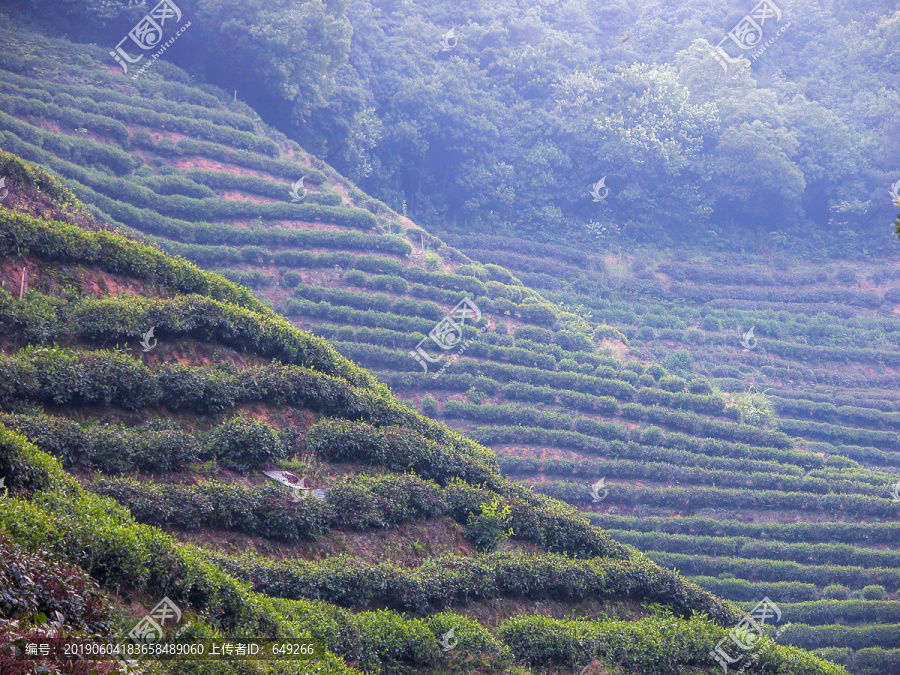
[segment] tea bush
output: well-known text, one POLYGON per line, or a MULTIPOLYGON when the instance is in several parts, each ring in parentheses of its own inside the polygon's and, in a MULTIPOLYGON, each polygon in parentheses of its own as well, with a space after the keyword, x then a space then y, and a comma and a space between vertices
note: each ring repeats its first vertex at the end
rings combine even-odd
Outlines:
POLYGON ((289 451, 288 443, 284 437, 273 430, 271 426, 258 420, 237 416, 212 430, 208 435, 206 441, 206 455, 215 455, 224 466, 233 470, 245 472, 260 467, 273 465, 277 460, 286 457, 289 451))
POLYGON ((110 626, 109 610, 97 583, 77 567, 54 559, 45 551, 29 554, 4 535, 0 534, 0 599, 0 617, 7 620, 28 619, 40 613, 55 620, 58 614, 62 616, 67 628, 90 632, 106 632, 110 626))

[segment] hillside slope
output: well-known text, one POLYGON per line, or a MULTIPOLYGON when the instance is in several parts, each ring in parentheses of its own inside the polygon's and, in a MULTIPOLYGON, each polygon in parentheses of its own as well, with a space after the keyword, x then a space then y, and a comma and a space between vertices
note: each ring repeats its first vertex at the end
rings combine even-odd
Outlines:
MULTIPOLYGON (((787 436, 736 422, 737 411, 702 378, 678 379, 657 366, 624 359, 625 335, 599 323, 582 303, 552 304, 501 266, 474 262, 364 195, 291 142, 264 129, 248 108, 191 86, 184 75, 162 63, 136 83, 98 68, 96 51, 20 31, 3 33, 0 79, 2 146, 56 171, 97 214, 246 284, 298 324, 331 339, 340 352, 373 369, 404 398, 499 451, 502 470, 520 477, 540 476, 539 488, 593 508, 590 485, 608 476, 606 504, 675 503, 675 516, 700 495, 713 506, 757 486, 741 477, 732 490, 708 489, 752 464, 756 482, 767 472, 796 478, 803 492, 833 489, 803 476, 824 460, 810 452, 791 450, 787 436), (409 352, 425 340, 429 359, 443 354, 427 337, 452 307, 468 299, 482 316, 464 327, 459 360, 442 358, 425 373, 409 352), (36 50, 54 55, 52 71, 40 59, 17 56, 36 50), (687 497, 672 481, 702 486, 687 497), (579 485, 552 482, 563 476, 579 476, 579 485)), ((461 528, 470 511, 452 509, 451 496, 428 493, 449 506, 404 506, 399 516, 368 512, 360 506, 388 487, 371 484, 352 502, 363 516, 316 517, 295 532, 298 541, 317 528, 385 526, 400 516, 401 545, 391 536, 360 541, 341 536, 300 547, 301 558, 347 552, 372 564, 385 556, 402 561, 423 550, 437 555, 442 576, 456 563, 442 556, 473 551, 461 528), (451 518, 436 530, 407 524, 409 512, 451 518)), ((219 492, 175 491, 175 495, 128 481, 98 481, 97 490, 131 506, 145 522, 189 531, 192 543, 226 544, 196 532, 223 524, 213 517, 219 492), (179 515, 175 504, 191 503, 189 515, 179 515)), ((310 460, 347 458, 342 449, 351 440, 366 459, 383 458, 407 441, 375 434, 368 427, 316 426, 297 466, 316 487, 346 474, 310 460)), ((91 345, 114 345, 127 334, 133 341, 152 326, 163 350, 169 330, 179 339, 190 329, 237 347, 255 328, 221 332, 166 313, 155 304, 139 303, 111 327, 91 327, 91 345)), ((398 610, 447 604, 447 590, 405 600, 395 585, 413 583, 407 574, 373 565, 364 575, 379 588, 353 600, 343 591, 302 581, 302 592, 343 604, 385 606, 398 610)), ((287 567, 223 558, 220 563, 262 590, 292 588, 284 579, 331 578, 341 570, 287 567)), ((245 380, 225 381, 221 392, 201 378, 204 392, 177 404, 216 415, 236 404, 257 405, 241 398, 245 380)), ((222 418, 198 428, 202 438, 186 444, 202 460, 218 454, 203 450, 231 435, 256 434, 278 449, 274 434, 222 418)), ((591 536, 575 545, 549 529, 538 528, 529 541, 514 537, 507 544, 591 556, 603 551, 591 536)), ((297 556, 299 551, 231 535, 225 549, 253 548, 269 557, 297 556)), ((389 470, 414 469, 422 478, 443 481, 454 474, 433 474, 432 457, 406 456, 389 470)), ((309 428, 312 419, 259 413, 269 426, 309 428)), ((783 604, 785 585, 747 589, 735 600, 761 599, 766 593, 783 604)), ((119 464, 118 472, 146 471, 154 463, 140 465, 138 448, 114 430, 136 460, 119 464)), ((591 590, 574 594, 581 615, 597 616, 591 590)), ((233 358, 191 347, 186 356, 206 364, 233 358)), ((508 617, 478 605, 472 614, 492 626, 508 617)), ((258 530, 259 521, 227 517, 230 530, 258 530)), ((41 431, 15 415, 3 423, 31 435, 41 431)), ((229 467, 214 463, 197 471, 221 478, 229 467)), ((512 530, 519 535, 534 528, 513 513, 512 530)), ((571 610, 566 602, 550 607, 561 618, 571 610)), ((603 609, 606 613, 628 617, 634 608, 603 609)), ((54 334, 32 327, 37 340, 52 340, 54 334)), ((261 356, 286 360, 281 347, 261 356)), ((253 369, 264 364, 252 359, 239 365, 253 369)), ((622 533, 639 525, 612 523, 622 533)), ((484 477, 476 473, 466 479, 479 485, 484 477)), ((196 311, 193 298, 180 312, 196 311)), ((8 279, 15 289, 20 269, 8 279)), ((452 442, 473 447, 459 435, 452 442)), ((470 510, 490 501, 488 494, 470 510)))
MULTIPOLYGON (((0 320, 3 326, 1 471, 10 494, 0 501, 0 528, 8 555, 62 560, 56 576, 75 565, 99 580, 105 592, 75 613, 54 595, 40 609, 70 631, 109 625, 115 607, 121 624, 133 605, 167 596, 192 617, 181 635, 223 634, 285 638, 313 636, 328 648, 309 664, 269 664, 277 672, 347 672, 346 664, 368 670, 505 668, 511 661, 547 666, 596 657, 634 672, 670 672, 685 666, 709 673, 709 641, 721 638, 726 628, 738 618, 727 605, 616 543, 575 512, 500 477, 493 453, 402 405, 368 374, 348 362, 325 342, 292 327, 237 286, 103 227, 49 177, 4 153, 0 164, 8 189, 0 214, 0 320), (268 483, 260 471, 281 466, 324 488, 322 499, 268 483), (551 616, 578 611, 612 617, 573 625, 551 616), (461 650, 442 655, 437 639, 454 628, 461 650), (649 602, 669 607, 666 615, 648 615, 649 602), (584 630, 599 637, 573 651, 584 630), (417 538, 437 529, 445 536, 423 543, 417 538)), ((797 651, 765 642, 758 664, 796 673, 839 672, 797 651)), ((23 590, 4 611, 5 635, 28 633, 35 603, 23 590)))

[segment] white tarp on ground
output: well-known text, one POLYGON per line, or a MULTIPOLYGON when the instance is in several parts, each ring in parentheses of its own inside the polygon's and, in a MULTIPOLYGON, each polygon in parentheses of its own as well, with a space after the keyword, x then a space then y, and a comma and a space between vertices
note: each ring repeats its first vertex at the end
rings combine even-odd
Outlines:
POLYGON ((280 470, 272 470, 270 471, 263 471, 262 473, 273 480, 286 486, 294 491, 301 491, 303 495, 309 493, 313 496, 321 499, 325 498, 325 489, 312 488, 305 486, 305 477, 299 477, 289 472, 280 470))

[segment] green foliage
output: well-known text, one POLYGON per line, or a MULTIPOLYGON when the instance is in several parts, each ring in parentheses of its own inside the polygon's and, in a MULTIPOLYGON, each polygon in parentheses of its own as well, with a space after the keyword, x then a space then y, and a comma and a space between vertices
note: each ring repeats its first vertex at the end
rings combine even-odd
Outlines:
POLYGON ((436 442, 413 431, 399 427, 389 426, 377 428, 362 422, 323 419, 311 428, 307 434, 307 449, 327 461, 340 462, 345 461, 377 463, 390 470, 401 471, 412 469, 422 476, 444 483, 457 476, 469 482, 481 482, 496 483, 497 479, 495 461, 467 456, 451 446, 436 442))
POLYGON ((845 586, 837 584, 830 584, 822 589, 822 597, 826 599, 841 600, 845 600, 850 597, 851 589, 845 586))
POLYGON ((479 514, 470 513, 467 524, 466 535, 478 551, 493 551, 501 543, 514 534, 514 529, 510 528, 512 507, 508 505, 501 505, 499 498, 495 497, 489 502, 482 505, 479 514))
POLYGON ((668 370, 678 375, 683 376, 690 372, 692 365, 692 358, 689 351, 683 350, 678 350, 669 354, 662 360, 661 365, 668 370))
MULTIPOLYGON (((636 621, 563 621, 540 616, 521 616, 506 620, 498 629, 499 637, 509 645, 517 659, 539 666, 579 666, 599 658, 604 665, 617 666, 648 675, 663 675, 688 667, 709 667, 709 648, 723 637, 726 631, 701 618, 685 620, 662 617, 648 618, 636 621)), ((845 671, 841 668, 794 648, 781 646, 764 637, 754 655, 759 657, 751 672, 770 670, 796 675, 831 674, 837 675, 845 671)))
POLYGON ((149 472, 161 472, 181 469, 193 459, 201 454, 201 445, 195 437, 177 428, 156 428, 152 425, 133 427, 106 424, 102 425, 82 424, 66 418, 46 415, 14 415, 0 414, 0 424, 21 433, 42 450, 58 458, 66 469, 78 467, 97 469, 112 474, 137 470, 149 472))
POLYGON ((332 522, 334 526, 361 529, 369 527, 392 527, 408 521, 421 520, 446 513, 448 507, 443 498, 443 494, 438 485, 411 474, 378 477, 360 476, 334 484, 327 490, 327 500, 333 511, 332 522))
POLYGON ((328 504, 313 498, 294 501, 288 492, 273 485, 249 488, 210 481, 196 485, 160 484, 145 484, 129 479, 103 479, 91 485, 91 490, 101 495, 111 497, 128 508, 137 521, 156 526, 188 530, 196 530, 202 526, 239 531, 285 541, 294 541, 310 537, 324 532, 331 517, 331 510, 328 504))
POLYGON ((722 573, 717 578, 705 576, 698 576, 692 577, 691 581, 714 594, 732 601, 742 601, 747 602, 757 600, 761 597, 775 597, 779 598, 779 603, 813 601, 818 599, 819 593, 814 584, 797 582, 752 582, 742 579, 736 579, 732 573, 722 573))
POLYGON ((860 592, 860 596, 865 600, 875 601, 876 600, 886 600, 887 594, 884 586, 872 584, 874 585, 866 585, 860 592))
POLYGON ((426 395, 421 402, 421 409, 423 414, 433 418, 437 416, 439 408, 438 400, 430 395, 426 395))
POLYGON ((96 582, 79 569, 70 564, 56 560, 44 550, 34 554, 25 551, 6 536, 0 534, 0 585, 4 589, 0 596, 0 616, 8 620, 26 620, 38 614, 50 617, 63 616, 67 627, 93 632, 104 632, 110 628, 109 610, 96 582))
POLYGON ((444 653, 444 658, 450 662, 450 669, 464 672, 473 668, 486 668, 492 670, 503 670, 512 665, 512 655, 508 646, 500 641, 479 623, 465 616, 451 612, 439 612, 428 617, 427 625, 436 638, 440 639, 452 630, 453 639, 458 640, 454 648, 444 653))
POLYGON ((442 261, 439 255, 431 251, 427 251, 424 255, 423 261, 424 259, 425 268, 430 271, 435 271, 441 267, 442 261))
POLYGON ((736 404, 740 412, 741 422, 759 427, 766 427, 773 426, 774 420, 774 416, 771 404, 765 392, 752 390, 737 397, 736 404))
POLYGON ((642 556, 629 560, 600 557, 580 560, 553 554, 495 552, 470 556, 448 555, 430 557, 413 569, 390 561, 367 564, 346 555, 332 557, 319 561, 289 559, 277 561, 254 555, 234 556, 217 555, 216 560, 232 574, 252 583, 255 590, 270 595, 294 599, 319 599, 349 607, 375 606, 423 615, 450 607, 503 598, 578 602, 586 599, 627 597, 643 603, 660 601, 679 615, 704 612, 724 625, 737 617, 726 603, 714 598, 695 585, 686 583, 669 570, 662 570, 642 556))
POLYGON ((267 424, 258 420, 237 416, 213 430, 207 439, 207 454, 217 456, 220 462, 229 469, 244 472, 261 467, 274 465, 276 461, 288 455, 287 443, 267 424))
POLYGON ((118 352, 77 352, 54 347, 27 347, 13 356, 0 356, 0 370, 4 375, 4 385, 0 385, 0 403, 24 399, 54 405, 115 405, 132 410, 141 409, 159 398, 159 391, 152 379, 148 381, 146 369, 131 356, 118 352))
POLYGON ((435 664, 438 660, 438 647, 437 642, 424 620, 405 620, 395 614, 385 611, 365 612, 358 615, 357 620, 367 639, 367 648, 371 650, 377 662, 381 663, 382 672, 393 674, 410 673, 414 672, 413 666, 425 666, 435 664))

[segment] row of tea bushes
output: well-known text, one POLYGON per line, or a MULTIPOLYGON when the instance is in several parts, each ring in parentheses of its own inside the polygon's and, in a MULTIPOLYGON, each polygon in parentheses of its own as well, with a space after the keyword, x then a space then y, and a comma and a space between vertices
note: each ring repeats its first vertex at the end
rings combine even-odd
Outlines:
MULTIPOLYGON (((574 664, 586 664, 598 657, 603 665, 615 665, 643 675, 668 675, 674 672, 686 672, 687 668, 704 669, 713 667, 709 651, 726 635, 726 630, 699 618, 681 621, 668 617, 649 618, 635 621, 567 621, 541 616, 522 616, 507 620, 498 628, 498 635, 512 650, 516 658, 536 666, 570 667, 574 664)), ((843 669, 797 649, 776 644, 766 637, 752 656, 758 657, 751 672, 777 672, 786 675, 842 675, 843 669)))
POLYGON ((448 607, 501 598, 525 598, 538 601, 553 599, 579 601, 591 598, 629 597, 645 603, 664 602, 677 614, 688 616, 702 611, 724 626, 735 616, 727 604, 682 581, 671 571, 663 570, 640 556, 628 561, 606 558, 579 560, 552 554, 539 555, 503 552, 472 556, 449 555, 427 559, 413 569, 391 562, 367 564, 346 556, 333 556, 321 561, 286 560, 276 561, 254 555, 238 557, 216 556, 216 560, 233 575, 251 582, 255 590, 275 597, 317 599, 349 607, 386 607, 396 611, 425 614, 448 607))
MULTIPOLYGON (((783 492, 776 490, 762 490, 751 492, 742 490, 710 487, 676 487, 655 488, 637 487, 626 484, 617 484, 607 498, 610 502, 633 505, 638 504, 663 508, 715 508, 798 511, 833 513, 839 510, 844 514, 859 517, 892 518, 896 513, 896 506, 888 499, 855 494, 821 494, 798 492, 783 492)), ((591 503, 591 496, 586 484, 559 481, 528 483, 535 490, 574 505, 582 505, 591 503)))
POLYGON ((683 574, 694 576, 716 576, 725 573, 753 581, 767 582, 794 581, 814 584, 822 588, 835 583, 858 589, 868 585, 880 585, 889 588, 900 588, 900 570, 895 569, 801 564, 796 562, 680 554, 648 550, 647 555, 659 564, 668 567, 675 567, 683 574))
POLYGON ((512 455, 500 455, 500 468, 508 475, 515 475, 521 478, 528 474, 542 473, 546 476, 577 477, 586 481, 592 481, 602 476, 607 477, 648 480, 664 483, 686 483, 694 485, 714 485, 719 487, 779 490, 825 494, 840 490, 845 494, 862 494, 880 496, 884 493, 883 484, 873 488, 847 480, 830 482, 822 478, 808 477, 798 477, 789 470, 782 473, 779 467, 768 467, 761 471, 741 460, 724 458, 717 463, 719 469, 713 470, 663 462, 636 461, 609 459, 603 461, 571 460, 552 458, 542 460, 535 457, 523 457, 512 455))
POLYGON ((779 637, 779 643, 793 645, 808 650, 818 649, 823 647, 840 648, 848 648, 856 650, 873 647, 879 647, 885 649, 900 649, 900 624, 883 624, 868 623, 864 626, 829 625, 815 626, 793 623, 779 637))
POLYGON ((388 527, 445 513, 447 509, 438 486, 412 475, 377 477, 362 476, 329 486, 325 500, 294 495, 281 487, 271 484, 255 487, 225 484, 213 481, 194 485, 156 483, 150 484, 131 479, 103 479, 89 486, 93 492, 111 497, 128 508, 137 521, 166 528, 194 530, 204 527, 237 531, 285 541, 294 541, 320 535, 335 527, 362 529, 369 527, 388 527))
POLYGON ((712 439, 697 439, 681 434, 664 434, 658 427, 638 428, 630 432, 626 440, 605 440, 574 431, 523 426, 497 426, 478 427, 470 432, 473 438, 487 445, 506 443, 546 444, 575 450, 591 455, 663 462, 677 465, 727 469, 733 466, 731 459, 738 459, 746 463, 746 469, 753 471, 771 471, 799 476, 804 473, 803 468, 824 467, 827 459, 812 454, 795 451, 752 447, 745 444, 735 444, 712 439))
POLYGON ((856 547, 845 544, 819 544, 772 542, 743 537, 720 537, 668 534, 653 532, 641 533, 612 529, 607 531, 619 541, 633 545, 642 550, 654 550, 675 553, 700 553, 711 556, 733 556, 739 558, 755 558, 773 560, 787 560, 801 563, 864 567, 900 568, 900 552, 896 551, 856 547))
POLYGON ((632 531, 659 532, 678 534, 722 537, 730 536, 804 543, 816 542, 829 543, 864 543, 873 544, 896 540, 900 535, 900 522, 865 523, 837 522, 803 522, 781 523, 769 522, 753 523, 731 520, 723 520, 701 517, 684 517, 677 519, 650 517, 637 517, 606 514, 591 514, 592 520, 605 529, 627 529, 632 531))

